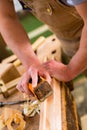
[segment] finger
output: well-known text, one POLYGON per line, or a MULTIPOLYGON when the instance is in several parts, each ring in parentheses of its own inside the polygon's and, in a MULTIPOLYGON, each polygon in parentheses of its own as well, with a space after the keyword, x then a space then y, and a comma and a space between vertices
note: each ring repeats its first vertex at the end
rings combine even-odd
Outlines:
POLYGON ((26 84, 24 85, 21 83, 19 83, 16 87, 20 92, 28 94, 28 95, 31 94, 29 90, 27 85, 26 84))
POLYGON ((27 94, 27 95, 31 95, 32 94, 28 87, 30 76, 25 73, 22 77, 17 86, 16 87, 19 91, 27 94))
POLYGON ((47 73, 46 72, 45 77, 49 84, 51 83, 51 78, 49 74, 47 73))
POLYGON ((31 76, 32 81, 32 85, 34 88, 37 84, 38 79, 37 76, 38 78, 37 74, 37 70, 38 69, 34 68, 31 67, 28 72, 31 76))
POLYGON ((22 92, 23 94, 24 92, 24 90, 21 85, 17 85, 16 87, 18 91, 22 92))
POLYGON ((30 75, 27 75, 27 77, 23 79, 22 80, 22 86, 25 93, 30 96, 31 95, 32 96, 33 95, 30 89, 29 88, 29 81, 31 77, 30 75))
POLYGON ((35 87, 37 86, 38 78, 38 73, 37 72, 33 74, 32 77, 32 86, 35 87))
POLYGON ((48 72, 44 71, 44 73, 40 72, 39 71, 39 75, 40 75, 47 80, 50 85, 51 81, 51 78, 48 72))
POLYGON ((27 95, 31 96, 29 95, 33 95, 31 91, 29 89, 28 85, 24 85, 26 86, 23 86, 24 91, 27 95))

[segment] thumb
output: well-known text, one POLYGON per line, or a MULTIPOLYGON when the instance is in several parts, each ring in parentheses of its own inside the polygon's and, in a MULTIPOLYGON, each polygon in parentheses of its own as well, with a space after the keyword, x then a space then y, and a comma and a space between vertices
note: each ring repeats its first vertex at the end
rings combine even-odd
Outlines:
POLYGON ((33 76, 32 74, 32 84, 33 88, 37 86, 38 78, 38 74, 36 72, 33 76))
POLYGON ((51 78, 49 74, 47 72, 46 74, 46 80, 47 80, 50 85, 51 83, 51 78))

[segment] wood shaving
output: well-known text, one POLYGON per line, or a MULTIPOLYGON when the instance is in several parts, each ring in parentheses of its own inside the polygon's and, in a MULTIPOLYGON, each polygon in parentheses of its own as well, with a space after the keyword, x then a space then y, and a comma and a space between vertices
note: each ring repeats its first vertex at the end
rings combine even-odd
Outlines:
POLYGON ((24 121, 21 111, 14 109, 9 108, 5 108, 2 113, 0 117, 0 130, 4 127, 7 126, 8 130, 14 130, 14 128, 13 129, 12 122, 15 122, 13 123, 19 126, 15 129, 16 130, 24 130, 26 122, 24 121))

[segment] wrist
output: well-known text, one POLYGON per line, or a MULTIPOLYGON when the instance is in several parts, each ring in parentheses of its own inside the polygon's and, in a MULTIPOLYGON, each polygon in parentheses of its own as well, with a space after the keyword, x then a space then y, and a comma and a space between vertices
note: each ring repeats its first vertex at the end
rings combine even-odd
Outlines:
POLYGON ((26 70, 28 70, 30 66, 39 66, 41 64, 37 57, 29 57, 25 59, 27 60, 26 61, 24 60, 23 64, 26 70))
POLYGON ((66 65, 66 71, 65 75, 66 79, 65 77, 66 81, 67 82, 73 79, 74 77, 71 67, 68 65, 66 65))
POLYGON ((40 63, 39 59, 38 58, 32 49, 31 46, 26 47, 25 49, 21 49, 21 54, 20 52, 17 48, 17 52, 16 53, 18 57, 21 61, 26 70, 30 67, 28 66, 35 65, 39 65, 40 63))
POLYGON ((69 64, 66 66, 67 78, 66 80, 69 81, 74 79, 76 75, 75 76, 76 72, 74 72, 74 68, 69 64))

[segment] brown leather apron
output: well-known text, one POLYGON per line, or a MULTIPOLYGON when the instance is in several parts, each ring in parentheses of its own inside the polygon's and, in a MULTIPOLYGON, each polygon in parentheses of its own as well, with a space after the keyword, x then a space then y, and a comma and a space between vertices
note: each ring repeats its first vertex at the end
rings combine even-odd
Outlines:
POLYGON ((67 6, 63 4, 57 0, 18 0, 24 2, 27 8, 28 7, 32 10, 30 10, 32 14, 33 14, 41 21, 48 25, 49 27, 54 33, 60 40, 62 44, 63 49, 66 54, 71 57, 72 56, 74 55, 77 50, 79 46, 79 42, 81 34, 81 33, 83 26, 83 21, 78 13, 75 8, 71 6, 67 6), (77 42, 77 46, 76 44, 77 42))

